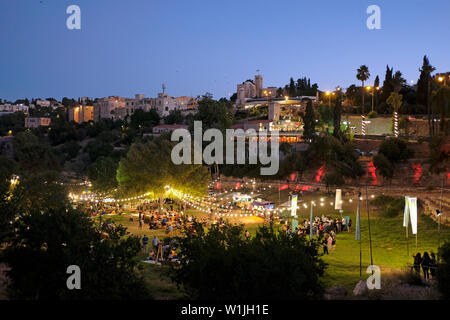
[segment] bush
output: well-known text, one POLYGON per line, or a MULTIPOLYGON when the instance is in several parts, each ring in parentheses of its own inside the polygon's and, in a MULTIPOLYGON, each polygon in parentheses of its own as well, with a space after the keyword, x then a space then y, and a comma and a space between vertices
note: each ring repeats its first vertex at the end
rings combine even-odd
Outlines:
POLYGON ((379 153, 374 156, 373 161, 374 165, 378 171, 380 175, 384 177, 385 178, 391 179, 393 177, 394 173, 393 167, 391 163, 383 154, 379 153))
POLYGON ((31 300, 128 299, 142 299, 151 298, 147 285, 137 269, 140 259, 141 248, 139 238, 128 233, 124 226, 104 223, 100 228, 94 226, 89 215, 74 209, 64 198, 65 189, 56 184, 46 185, 47 178, 37 181, 21 182, 14 194, 14 198, 25 203, 17 206, 16 210, 21 212, 21 216, 14 220, 12 227, 15 232, 8 237, 8 246, 0 252, 0 262, 7 264, 12 269, 7 272, 7 277, 12 280, 8 283, 8 295, 10 299, 31 300), (68 266, 73 264, 80 266, 82 290, 67 290, 66 281, 69 276, 66 272, 68 266), (33 199, 27 195, 31 192, 36 195, 33 199), (29 191, 32 182, 34 189, 29 191))
POLYGON ((72 141, 65 142, 61 148, 61 151, 66 154, 66 160, 68 160, 72 159, 76 157, 78 153, 81 148, 79 144, 76 141, 72 140, 72 141))
POLYGON ((437 278, 438 280, 438 287, 443 296, 444 299, 450 299, 450 242, 447 242, 439 248, 440 263, 438 266, 437 278))
POLYGON ((379 114, 375 111, 371 111, 368 113, 368 117, 370 118, 374 118, 379 114))
POLYGON ((407 142, 401 139, 397 138, 391 138, 383 141, 379 149, 379 153, 383 154, 391 163, 398 161, 406 160, 412 157, 414 153, 412 150, 407 147, 407 142))
POLYGON ((176 240, 180 245, 181 264, 171 269, 172 278, 185 292, 190 299, 213 300, 231 300, 268 299, 283 300, 306 299, 321 299, 324 292, 324 286, 321 280, 325 269, 325 264, 319 257, 317 241, 312 242, 280 232, 276 233, 265 227, 261 227, 257 230, 257 234, 248 241, 244 237, 243 226, 233 226, 227 223, 224 227, 214 226, 206 233, 203 227, 199 224, 194 224, 195 232, 185 232, 185 237, 180 237, 176 240))

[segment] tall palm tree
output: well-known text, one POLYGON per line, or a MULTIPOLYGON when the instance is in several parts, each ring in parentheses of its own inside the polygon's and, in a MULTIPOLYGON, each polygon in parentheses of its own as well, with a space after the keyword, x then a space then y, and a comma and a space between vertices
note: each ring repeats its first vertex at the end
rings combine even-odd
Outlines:
POLYGON ((362 114, 366 113, 365 112, 365 101, 364 103, 365 97, 365 93, 364 82, 369 79, 370 75, 370 73, 368 67, 365 65, 361 65, 357 70, 357 76, 356 74, 357 79, 361 81, 362 83, 362 114))

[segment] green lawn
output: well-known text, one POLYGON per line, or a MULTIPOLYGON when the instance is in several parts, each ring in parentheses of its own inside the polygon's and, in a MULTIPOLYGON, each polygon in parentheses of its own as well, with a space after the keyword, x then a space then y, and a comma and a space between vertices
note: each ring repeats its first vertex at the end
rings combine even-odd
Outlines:
MULTIPOLYGON (((356 202, 351 203, 345 200, 343 206, 343 215, 349 215, 353 222, 352 233, 344 232, 337 235, 336 250, 332 250, 329 255, 322 256, 324 260, 328 265, 324 281, 329 286, 342 285, 351 291, 359 279, 367 279, 369 275, 365 272, 370 263, 369 238, 366 202, 361 202, 361 219, 362 277, 360 278, 359 270, 360 244, 355 240, 356 202)), ((416 238, 410 234, 409 243, 409 256, 407 255, 405 229, 402 225, 403 217, 401 213, 396 217, 385 218, 371 205, 371 223, 373 264, 381 267, 382 275, 388 275, 394 271, 405 270, 413 260, 412 256, 416 251, 416 238)), ((164 274, 165 267, 145 264, 145 277, 153 287, 155 296, 161 299, 180 297, 176 288, 164 274)), ((419 215, 418 224, 417 250, 422 253, 426 251, 436 253, 438 239, 437 224, 425 215, 419 215)), ((325 194, 306 194, 302 199, 306 204, 313 200, 318 204, 314 208, 314 216, 328 215, 335 216, 341 215, 330 203, 335 199, 325 194), (325 205, 320 206, 320 200, 323 196, 325 205)), ((145 234, 150 237, 157 235, 159 239, 167 237, 163 230, 147 230, 145 223, 143 229, 139 229, 137 221, 130 223, 128 213, 121 216, 104 216, 104 218, 110 218, 117 223, 127 226, 131 233, 141 236, 145 234)), ((303 202, 299 202, 300 208, 297 213, 301 222, 303 218, 309 219, 309 208, 303 208, 303 202)), ((450 240, 450 228, 441 225, 441 243, 450 240)), ((261 224, 253 223, 245 226, 253 236, 257 228, 261 224)), ((272 201, 278 201, 278 192, 272 190, 265 194, 266 198, 277 198, 272 201)), ((281 194, 281 202, 287 201, 288 195, 284 190, 281 194)), ((192 210, 188 213, 201 216, 203 214, 192 210)), ((233 218, 232 223, 238 223, 239 219, 233 218)))

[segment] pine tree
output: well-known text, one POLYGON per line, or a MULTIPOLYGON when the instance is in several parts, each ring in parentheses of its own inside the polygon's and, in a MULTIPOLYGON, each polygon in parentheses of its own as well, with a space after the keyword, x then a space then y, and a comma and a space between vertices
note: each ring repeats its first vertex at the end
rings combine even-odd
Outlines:
POLYGON ((333 132, 333 136, 339 139, 340 139, 341 135, 340 124, 341 126, 341 111, 342 107, 341 102, 341 98, 339 94, 336 98, 333 113, 333 123, 334 127, 333 132))
POLYGON ((303 136, 308 140, 313 140, 315 136, 315 118, 314 111, 311 100, 308 100, 306 107, 305 115, 303 116, 304 128, 303 136))
MULTIPOLYGON (((423 64, 421 69, 419 69, 421 73, 417 85, 417 98, 416 102, 427 107, 429 131, 431 137, 434 131, 431 122, 431 102, 429 97, 431 92, 431 73, 436 69, 430 64, 426 54, 423 59, 423 64)), ((434 121, 433 124, 434 126, 434 121)))

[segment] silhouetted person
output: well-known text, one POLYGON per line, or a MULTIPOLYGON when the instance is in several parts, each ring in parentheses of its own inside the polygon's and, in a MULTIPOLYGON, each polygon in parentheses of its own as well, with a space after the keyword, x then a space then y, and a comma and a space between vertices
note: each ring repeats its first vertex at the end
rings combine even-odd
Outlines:
POLYGON ((422 269, 424 274, 424 280, 427 281, 429 280, 429 274, 430 264, 431 260, 429 255, 428 252, 424 252, 421 265, 422 265, 422 269))
POLYGON ((418 253, 414 256, 414 263, 413 267, 416 273, 420 275, 420 267, 422 260, 421 254, 419 253, 418 253))

